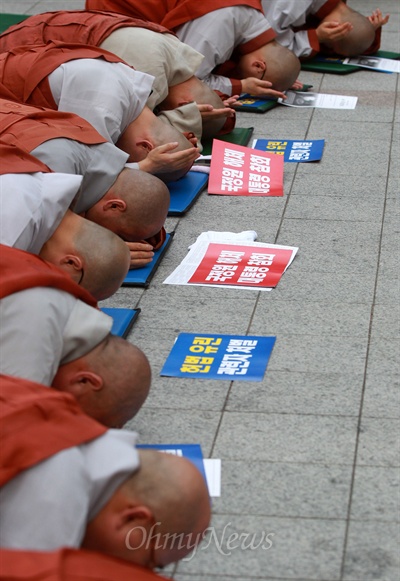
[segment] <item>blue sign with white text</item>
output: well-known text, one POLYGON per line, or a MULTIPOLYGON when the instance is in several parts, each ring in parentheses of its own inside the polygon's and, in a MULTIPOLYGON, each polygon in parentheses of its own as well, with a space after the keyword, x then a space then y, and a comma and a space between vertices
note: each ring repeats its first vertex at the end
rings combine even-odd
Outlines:
POLYGON ((190 377, 206 379, 239 380, 250 381, 262 381, 276 338, 270 337, 229 335, 180 333, 161 371, 161 376, 182 377, 190 377))
POLYGON ((319 161, 322 157, 325 140, 294 140, 256 139, 253 144, 253 148, 262 151, 283 155, 284 155, 284 162, 306 162, 319 161))

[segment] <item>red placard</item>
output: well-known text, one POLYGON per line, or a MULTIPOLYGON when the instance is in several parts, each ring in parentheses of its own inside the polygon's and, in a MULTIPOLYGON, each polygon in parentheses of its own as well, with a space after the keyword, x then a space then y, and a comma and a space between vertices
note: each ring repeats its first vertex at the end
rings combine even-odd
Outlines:
POLYGON ((292 256, 292 250, 284 249, 278 249, 274 246, 268 247, 247 246, 210 243, 204 256, 196 270, 188 282, 196 284, 231 285, 249 287, 276 287, 292 256))
POLYGON ((213 142, 208 189, 209 194, 241 196, 283 196, 283 173, 284 161, 282 156, 214 139, 213 142))

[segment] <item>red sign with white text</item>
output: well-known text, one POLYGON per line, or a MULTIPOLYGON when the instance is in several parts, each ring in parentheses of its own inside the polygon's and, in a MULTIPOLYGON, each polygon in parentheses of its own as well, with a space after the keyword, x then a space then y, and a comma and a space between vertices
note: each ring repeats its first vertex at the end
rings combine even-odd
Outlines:
POLYGON ((278 249, 274 246, 268 247, 244 246, 239 245, 210 243, 204 256, 188 283, 203 284, 233 285, 249 287, 275 287, 289 263, 293 253, 290 249, 278 249))
POLYGON ((228 143, 214 139, 213 143, 208 188, 208 194, 243 196, 283 196, 283 173, 284 163, 283 156, 238 145, 228 143))

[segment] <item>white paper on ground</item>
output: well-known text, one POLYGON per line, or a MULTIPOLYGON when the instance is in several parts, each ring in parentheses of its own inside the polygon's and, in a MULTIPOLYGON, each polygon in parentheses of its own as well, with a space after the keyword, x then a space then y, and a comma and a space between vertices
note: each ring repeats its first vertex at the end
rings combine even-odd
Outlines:
POLYGON ((211 497, 221 497, 221 459, 203 459, 209 493, 211 497))
POLYGON ((284 100, 280 97, 277 102, 285 106, 298 107, 310 107, 334 109, 355 109, 357 103, 358 97, 354 96, 323 94, 306 92, 290 91, 290 90, 285 93, 287 98, 284 100))
POLYGON ((392 59, 374 57, 370 56, 360 56, 358 57, 348 58, 343 61, 343 64, 348 65, 357 66, 365 68, 372 70, 380 71, 392 73, 400 73, 400 61, 392 59))

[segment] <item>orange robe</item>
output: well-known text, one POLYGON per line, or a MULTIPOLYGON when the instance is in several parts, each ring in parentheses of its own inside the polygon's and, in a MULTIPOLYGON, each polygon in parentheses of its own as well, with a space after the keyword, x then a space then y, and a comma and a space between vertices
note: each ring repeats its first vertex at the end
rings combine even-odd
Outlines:
POLYGON ((16 145, 3 142, 0 137, 0 157, 1 161, 0 166, 0 175, 8 174, 29 173, 41 172, 46 173, 51 173, 52 171, 49 167, 16 145))
POLYGON ((90 293, 76 283, 65 273, 54 265, 42 259, 38 256, 24 251, 3 245, 0 245, 0 270, 1 274, 0 289, 0 299, 29 288, 38 287, 38 286, 55 288, 67 292, 82 301, 93 307, 97 307, 97 303, 90 293))
MULTIPOLYGON (((30 468, 63 450, 86 443, 103 435, 107 429, 85 414, 81 409, 73 396, 64 392, 60 392, 24 379, 0 375, 0 486, 4 485, 23 471, 30 468)), ((147 581, 163 579, 154 573, 141 567, 100 553, 71 549, 63 549, 53 552, 44 552, 2 549, 0 553, 0 581, 7 581, 97 581, 147 581)))
POLYGON ((132 564, 103 554, 85 550, 63 549, 53 552, 43 552, 0 549, 0 581, 129 581, 167 581, 165 577, 160 576, 153 572, 138 565, 132 564))
MULTIPOLYGON (((49 139, 66 138, 89 145, 98 144, 108 142, 87 121, 73 113, 55 111, 41 107, 35 107, 0 98, 0 137, 3 142, 17 146, 28 153, 49 139)), ((2 160, 2 166, 6 167, 9 161, 8 157, 2 160)))
POLYGON ((122 59, 109 52, 94 46, 83 46, 79 44, 69 44, 57 42, 50 42, 44 45, 37 45, 29 47, 20 46, 8 52, 0 54, 0 98, 9 98, 9 91, 13 94, 16 101, 56 110, 57 106, 52 95, 47 76, 62 64, 72 60, 83 58, 102 58, 109 62, 113 62, 126 64, 122 59), (2 86, 7 90, 7 94, 2 93, 2 86))
POLYGON ((7 29, 0 37, 0 51, 4 52, 15 48, 20 45, 27 46, 42 44, 52 41, 58 41, 68 43, 77 43, 85 45, 99 46, 111 33, 120 28, 129 27, 139 27, 148 29, 156 32, 174 34, 166 28, 159 25, 142 19, 134 18, 115 13, 95 11, 63 11, 48 12, 31 16, 22 22, 7 29))
POLYGON ((113 11, 133 17, 142 18, 158 23, 172 30, 185 23, 217 9, 239 5, 244 5, 262 11, 260 0, 147 0, 86 0, 86 9, 113 11))
MULTIPOLYGON (((85 443, 98 437, 105 433, 107 429, 84 413, 73 396, 67 393, 58 391, 24 379, 4 375, 0 375, 0 436, 1 442, 0 465, 0 486, 4 485, 21 472, 65 449, 85 443)), ((4 254, 2 246, 0 255, 4 254)))

